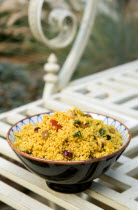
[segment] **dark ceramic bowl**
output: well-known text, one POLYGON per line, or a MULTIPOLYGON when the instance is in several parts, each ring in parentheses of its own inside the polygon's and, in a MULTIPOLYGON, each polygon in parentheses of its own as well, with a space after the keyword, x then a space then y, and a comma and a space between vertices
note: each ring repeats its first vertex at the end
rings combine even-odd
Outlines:
POLYGON ((91 185, 92 181, 108 170, 116 161, 127 147, 130 141, 131 137, 130 133, 127 127, 119 121, 104 115, 94 113, 86 112, 84 113, 91 114, 93 118, 102 120, 106 124, 110 125, 114 125, 117 130, 122 134, 123 143, 121 149, 109 155, 98 158, 81 161, 64 161, 48 160, 35 157, 25 153, 16 148, 13 144, 15 138, 13 133, 22 129, 25 124, 31 123, 35 125, 36 122, 40 122, 42 120, 42 116, 46 114, 52 114, 53 112, 49 113, 44 113, 35 115, 24 119, 18 122, 12 126, 8 132, 7 137, 8 142, 10 146, 17 155, 22 161, 27 168, 34 173, 45 179, 48 186, 54 190, 59 192, 70 193, 75 193, 80 192, 86 189, 91 185))

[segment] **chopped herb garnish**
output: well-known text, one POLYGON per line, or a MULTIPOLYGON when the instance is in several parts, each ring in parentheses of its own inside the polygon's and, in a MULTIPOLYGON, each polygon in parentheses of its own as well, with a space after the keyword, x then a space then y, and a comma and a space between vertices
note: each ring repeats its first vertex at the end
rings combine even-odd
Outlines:
POLYGON ((21 138, 21 136, 15 135, 15 137, 21 138))
POLYGON ((82 135, 80 131, 78 131, 72 135, 74 136, 72 137, 78 137, 82 138, 82 135))
POLYGON ((111 138, 111 136, 110 135, 106 135, 107 140, 110 140, 111 138))
POLYGON ((82 123, 78 120, 74 120, 74 124, 76 124, 80 125, 82 123))
POLYGON ((102 143, 102 148, 104 148, 104 143, 102 143))
POLYGON ((106 131, 107 130, 101 129, 99 131, 100 135, 104 135, 106 131))

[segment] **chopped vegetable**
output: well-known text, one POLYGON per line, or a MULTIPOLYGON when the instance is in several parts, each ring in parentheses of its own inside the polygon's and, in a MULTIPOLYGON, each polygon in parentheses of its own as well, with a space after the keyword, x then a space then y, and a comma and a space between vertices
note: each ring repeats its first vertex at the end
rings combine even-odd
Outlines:
POLYGON ((36 127, 33 129, 35 130, 33 131, 37 133, 40 128, 41 127, 36 127))
POLYGON ((106 131, 107 130, 101 129, 99 131, 100 135, 104 135, 106 131))
POLYGON ((67 150, 64 150, 62 154, 63 154, 63 156, 69 159, 71 159, 73 157, 73 153, 67 150))
POLYGON ((81 122, 78 120, 74 120, 74 124, 81 125, 81 122))
POLYGON ((58 124, 58 121, 54 120, 50 120, 51 125, 52 123, 52 128, 53 130, 57 130, 62 128, 62 126, 58 124))
POLYGON ((62 128, 62 126, 57 124, 58 125, 52 126, 53 131, 54 130, 57 130, 62 128))
POLYGON ((58 121, 51 119, 50 122, 53 126, 57 125, 58 123, 58 121))
POLYGON ((111 138, 111 136, 110 135, 106 135, 107 140, 110 140, 111 138))
POLYGON ((81 131, 77 131, 77 132, 73 134, 73 137, 78 137, 82 138, 82 136, 81 131))
POLYGON ((42 138, 45 140, 48 138, 49 134, 48 130, 44 130, 42 133, 42 138))

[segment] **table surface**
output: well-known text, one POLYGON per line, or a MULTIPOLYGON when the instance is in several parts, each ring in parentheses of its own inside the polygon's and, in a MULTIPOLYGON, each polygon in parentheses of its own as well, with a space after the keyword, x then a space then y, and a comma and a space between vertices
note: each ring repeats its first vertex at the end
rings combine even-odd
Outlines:
POLYGON ((9 112, 4 113, 0 115, 0 200, 2 201, 0 204, 0 209, 24 209, 22 210, 31 209, 68 209, 72 210, 85 209, 138 209, 138 170, 137 166, 138 158, 138 109, 138 61, 137 61, 96 74, 87 77, 73 82, 66 88, 58 94, 53 95, 48 101, 40 100, 24 106, 15 109, 9 112), (98 179, 94 180, 92 186, 87 190, 82 193, 69 195, 55 192, 49 189, 46 185, 44 180, 38 177, 27 170, 10 148, 5 140, 6 134, 11 125, 23 118, 31 115, 52 110, 58 110, 63 111, 73 106, 76 105, 81 109, 91 111, 103 113, 107 114, 120 120, 126 124, 130 129, 133 135, 130 145, 112 168, 98 179))

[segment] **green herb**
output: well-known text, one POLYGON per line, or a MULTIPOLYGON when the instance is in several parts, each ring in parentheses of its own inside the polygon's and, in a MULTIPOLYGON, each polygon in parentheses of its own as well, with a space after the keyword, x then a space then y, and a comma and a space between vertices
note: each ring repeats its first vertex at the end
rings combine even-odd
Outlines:
POLYGON ((107 130, 101 129, 99 131, 100 135, 104 135, 106 131, 107 130))
POLYGON ((78 137, 82 138, 82 135, 80 131, 78 131, 72 135, 74 136, 72 137, 78 137))
POLYGON ((110 135, 106 135, 108 141, 109 139, 110 141, 111 137, 110 135))
POLYGON ((21 138, 21 136, 15 135, 15 137, 21 138))
POLYGON ((102 148, 104 148, 104 143, 102 143, 102 148))
POLYGON ((74 123, 80 125, 82 123, 78 120, 74 120, 74 123))

